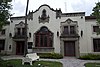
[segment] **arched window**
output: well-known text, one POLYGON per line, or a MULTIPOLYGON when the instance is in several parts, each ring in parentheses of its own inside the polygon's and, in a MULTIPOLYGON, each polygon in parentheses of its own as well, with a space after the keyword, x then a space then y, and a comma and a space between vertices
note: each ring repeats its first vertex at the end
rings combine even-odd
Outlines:
POLYGON ((53 33, 49 31, 47 27, 43 27, 36 33, 35 34, 35 47, 52 47, 53 45, 53 33))

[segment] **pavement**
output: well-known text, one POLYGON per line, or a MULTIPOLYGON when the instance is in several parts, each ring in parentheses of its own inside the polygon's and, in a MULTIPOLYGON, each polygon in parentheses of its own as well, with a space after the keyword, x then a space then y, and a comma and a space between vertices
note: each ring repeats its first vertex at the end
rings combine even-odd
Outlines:
MULTIPOLYGON (((85 67, 84 64, 89 62, 93 62, 100 63, 100 60, 81 60, 74 57, 65 57, 62 59, 41 59, 40 57, 40 60, 49 61, 54 61, 61 62, 63 65, 63 67, 85 67)), ((14 55, 12 56, 6 56, 0 57, 4 60, 17 59, 23 59, 25 57, 21 56, 18 56, 14 55)))

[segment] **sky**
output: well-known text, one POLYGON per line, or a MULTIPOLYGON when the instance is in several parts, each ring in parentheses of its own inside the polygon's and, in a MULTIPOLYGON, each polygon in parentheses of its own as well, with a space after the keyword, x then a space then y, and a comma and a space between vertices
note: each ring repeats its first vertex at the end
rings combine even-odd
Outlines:
MULTIPOLYGON (((28 12, 29 10, 32 11, 33 10, 34 11, 40 7, 41 5, 46 4, 50 6, 51 8, 56 9, 57 7, 57 9, 61 8, 62 12, 65 13, 81 12, 86 12, 86 16, 89 16, 92 12, 93 7, 97 4, 94 3, 96 3, 100 0, 75 0, 77 1, 73 0, 29 0, 28 12)), ((11 12, 13 15, 14 16, 25 16, 26 4, 27 0, 13 0, 12 2, 12 6, 13 10, 12 8, 11 12)))

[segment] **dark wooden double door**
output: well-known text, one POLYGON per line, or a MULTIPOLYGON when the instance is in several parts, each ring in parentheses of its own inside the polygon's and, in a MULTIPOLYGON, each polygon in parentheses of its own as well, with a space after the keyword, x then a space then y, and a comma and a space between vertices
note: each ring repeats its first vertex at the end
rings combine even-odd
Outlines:
POLYGON ((16 41, 16 55, 23 55, 24 53, 24 46, 25 42, 23 41, 16 41))
POLYGON ((75 56, 75 41, 65 41, 64 44, 64 55, 67 56, 75 56))

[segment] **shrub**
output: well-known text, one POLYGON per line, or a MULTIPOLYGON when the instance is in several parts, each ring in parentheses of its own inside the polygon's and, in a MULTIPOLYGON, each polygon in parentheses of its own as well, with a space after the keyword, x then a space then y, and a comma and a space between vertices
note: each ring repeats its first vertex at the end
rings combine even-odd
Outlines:
POLYGON ((5 56, 9 56, 9 54, 4 53, 0 53, 0 57, 5 56))
POLYGON ((0 60, 0 66, 2 62, 2 61, 1 57, 0 60))
POLYGON ((39 53, 37 54, 41 57, 39 58, 43 58, 56 59, 60 59, 64 57, 60 54, 56 53, 39 53))
POLYGON ((4 66, 4 61, 0 56, 0 66, 4 66))
POLYGON ((80 59, 87 60, 100 60, 100 55, 91 54, 87 54, 89 55, 80 56, 80 59))

